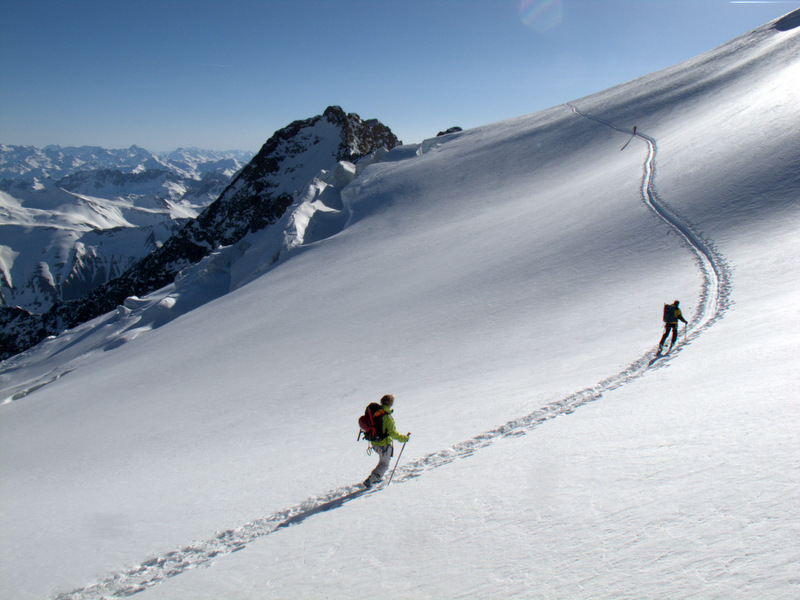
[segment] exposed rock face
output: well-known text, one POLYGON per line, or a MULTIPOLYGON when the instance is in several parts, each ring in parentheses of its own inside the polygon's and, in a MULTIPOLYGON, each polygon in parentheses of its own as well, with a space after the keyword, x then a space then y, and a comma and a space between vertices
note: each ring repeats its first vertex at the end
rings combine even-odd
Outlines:
POLYGON ((454 133, 461 132, 463 128, 456 126, 452 127, 447 129, 448 130, 442 131, 437 133, 437 137, 439 137, 447 135, 454 133))
POLYGON ((0 358, 6 358, 31 346, 48 335, 52 335, 112 310, 130 296, 141 296, 170 283, 181 270, 202 259, 217 247, 233 244, 248 233, 257 231, 277 221, 291 204, 295 194, 311 181, 320 170, 330 169, 343 160, 354 162, 380 148, 390 149, 401 143, 389 129, 377 120, 362 121, 357 114, 347 114, 338 106, 326 108, 323 115, 295 122, 276 132, 211 205, 158 248, 114 279, 99 287, 80 299, 61 303, 42 315, 33 315, 14 307, 0 307, 0 358))
POLYGON ((380 148, 390 149, 400 143, 390 129, 376 120, 362 121, 358 115, 345 113, 339 106, 326 108, 322 116, 294 122, 271 137, 252 160, 231 183, 219 198, 190 225, 197 237, 214 246, 231 244, 248 232, 260 230, 280 217, 291 202, 294 194, 306 184, 322 169, 330 168, 342 160, 354 162, 380 148))

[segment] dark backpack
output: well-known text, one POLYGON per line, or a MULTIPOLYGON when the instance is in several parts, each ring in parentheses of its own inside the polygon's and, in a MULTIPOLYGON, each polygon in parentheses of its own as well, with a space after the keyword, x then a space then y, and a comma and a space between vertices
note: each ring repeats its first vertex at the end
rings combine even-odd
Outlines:
POLYGON ((385 438, 386 436, 383 418, 386 412, 380 404, 372 402, 368 405, 363 416, 359 417, 358 422, 360 430, 357 440, 363 435, 365 439, 371 442, 376 442, 385 438))
POLYGON ((675 315, 675 311, 676 307, 671 304, 665 304, 663 314, 663 321, 666 323, 672 323, 677 321, 675 315))

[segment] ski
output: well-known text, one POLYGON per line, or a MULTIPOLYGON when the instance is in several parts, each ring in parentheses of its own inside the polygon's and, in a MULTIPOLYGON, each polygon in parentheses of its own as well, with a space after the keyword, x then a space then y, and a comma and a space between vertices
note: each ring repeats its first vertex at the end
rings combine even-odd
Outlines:
POLYGON ((653 365, 659 360, 668 356, 670 352, 671 347, 664 351, 660 348, 658 349, 648 363, 648 367, 653 365))

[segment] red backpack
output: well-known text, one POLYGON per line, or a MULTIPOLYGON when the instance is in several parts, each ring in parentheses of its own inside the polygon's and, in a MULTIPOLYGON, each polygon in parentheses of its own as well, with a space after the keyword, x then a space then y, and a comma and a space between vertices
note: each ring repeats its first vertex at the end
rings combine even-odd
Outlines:
POLYGON ((386 437, 383 418, 387 413, 380 404, 372 402, 368 405, 363 416, 359 417, 358 422, 360 430, 357 440, 360 440, 362 434, 367 441, 374 442, 380 441, 386 437))

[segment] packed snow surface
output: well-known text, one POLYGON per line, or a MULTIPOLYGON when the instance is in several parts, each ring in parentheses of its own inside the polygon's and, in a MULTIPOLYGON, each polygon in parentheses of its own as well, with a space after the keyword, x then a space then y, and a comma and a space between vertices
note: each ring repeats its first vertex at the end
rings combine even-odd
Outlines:
POLYGON ((131 595, 145 599, 206 598, 797 598, 800 594, 800 404, 798 400, 800 196, 800 13, 795 13, 687 63, 547 111, 395 149, 369 165, 347 165, 314 178, 281 222, 209 257, 168 286, 3 363, 0 372, 2 587, 5 597, 83 599, 131 595), (356 421, 365 404, 394 393, 397 429, 411 433, 390 486, 366 491, 359 485, 378 460, 356 442, 356 421), (671 353, 656 356, 662 305, 678 298, 688 322, 671 353))

